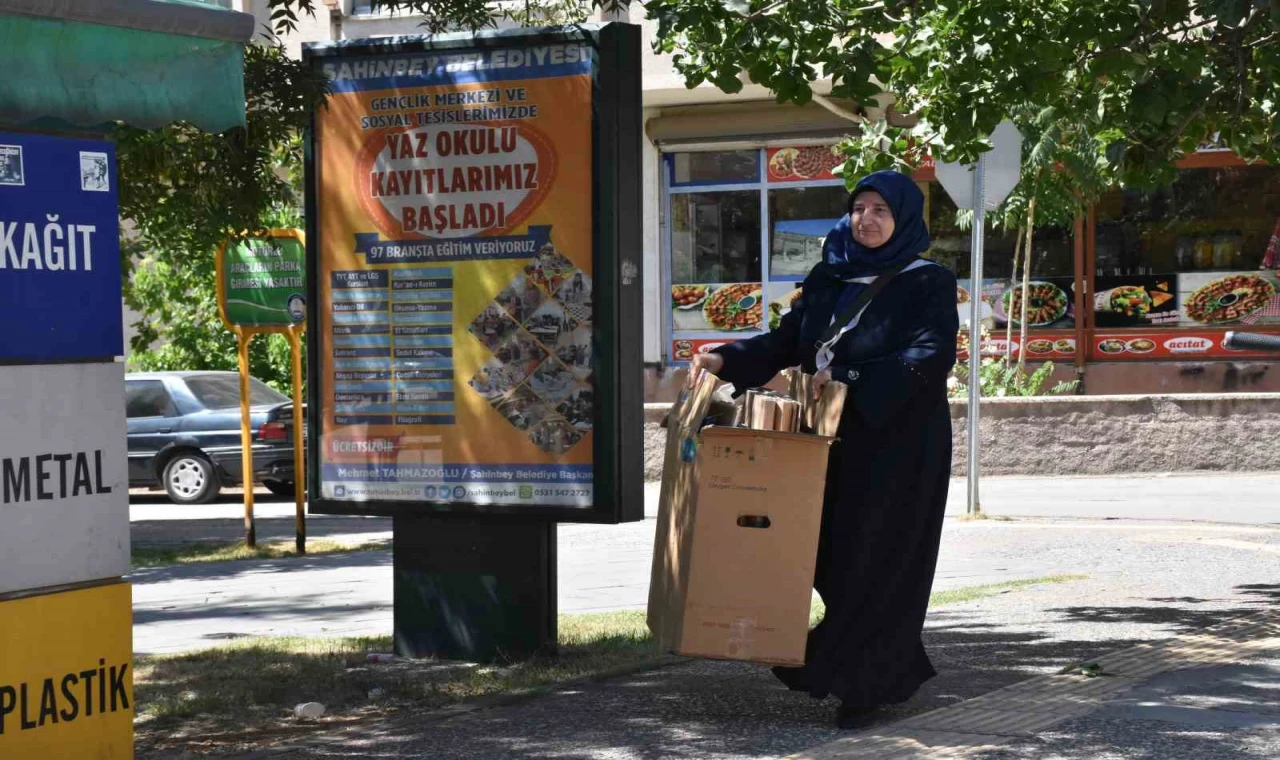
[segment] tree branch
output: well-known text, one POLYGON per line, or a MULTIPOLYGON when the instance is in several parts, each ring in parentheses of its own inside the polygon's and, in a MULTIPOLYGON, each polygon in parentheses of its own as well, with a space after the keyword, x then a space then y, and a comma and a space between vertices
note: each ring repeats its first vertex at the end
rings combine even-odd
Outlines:
POLYGON ((786 4, 787 0, 774 0, 776 1, 746 16, 744 20, 749 22, 769 13, 786 4))
POLYGON ((861 125, 867 120, 858 114, 843 108, 824 96, 816 93, 812 93, 812 100, 835 115, 861 125))

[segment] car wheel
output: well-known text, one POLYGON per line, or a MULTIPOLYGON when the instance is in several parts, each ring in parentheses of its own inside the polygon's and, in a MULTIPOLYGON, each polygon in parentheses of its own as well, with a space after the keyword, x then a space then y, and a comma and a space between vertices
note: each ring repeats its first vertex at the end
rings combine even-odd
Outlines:
POLYGON ((163 476, 163 483, 170 500, 179 504, 205 504, 214 500, 220 491, 212 464, 200 454, 184 453, 176 456, 166 464, 163 476))
POLYGON ((295 486, 294 482, 290 482, 275 480, 265 480, 263 483, 264 487, 273 494, 282 497, 293 497, 295 494, 295 486))

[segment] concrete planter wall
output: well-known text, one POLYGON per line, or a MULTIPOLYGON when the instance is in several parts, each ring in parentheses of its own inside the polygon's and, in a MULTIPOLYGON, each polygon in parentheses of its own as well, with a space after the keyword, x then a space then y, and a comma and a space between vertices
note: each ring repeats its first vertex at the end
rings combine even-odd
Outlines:
MULTIPOLYGON (((1280 394, 1190 394, 1161 396, 1083 396, 992 399, 982 401, 981 452, 984 475, 1050 475, 1111 474, 1204 471, 1280 471, 1280 394)), ((659 423, 669 406, 649 403, 646 407, 645 479, 660 480, 665 434, 659 423)), ((966 473, 966 401, 951 402, 954 447, 953 471, 957 476, 966 473)))

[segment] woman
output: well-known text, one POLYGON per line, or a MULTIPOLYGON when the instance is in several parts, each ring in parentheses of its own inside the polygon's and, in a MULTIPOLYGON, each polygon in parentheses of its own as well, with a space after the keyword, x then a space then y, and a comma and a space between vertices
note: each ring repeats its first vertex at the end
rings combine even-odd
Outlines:
POLYGON ((725 346, 693 360, 691 383, 705 370, 735 385, 738 391, 765 384, 784 368, 801 365, 819 387, 834 379, 850 385, 828 471, 815 584, 826 606, 825 619, 810 633, 805 667, 773 669, 786 686, 822 699, 832 693, 843 700, 836 719, 843 729, 869 724, 877 707, 904 701, 935 673, 920 641, 937 557, 951 468, 951 426, 945 382, 954 363, 957 328, 956 281, 951 271, 917 257, 929 247, 921 191, 908 176, 886 170, 861 179, 849 199, 848 213, 829 234, 824 245, 824 259, 804 280, 802 294, 774 332, 725 346), (819 346, 835 317, 845 311, 872 280, 888 270, 894 274, 839 337, 819 346))

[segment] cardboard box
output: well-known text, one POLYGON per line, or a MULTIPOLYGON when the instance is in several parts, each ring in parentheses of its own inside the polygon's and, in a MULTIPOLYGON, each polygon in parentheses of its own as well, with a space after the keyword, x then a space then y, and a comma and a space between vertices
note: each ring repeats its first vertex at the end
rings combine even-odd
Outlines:
POLYGON ((668 421, 668 440, 653 563, 648 612, 649 627, 663 648, 681 655, 794 665, 804 662, 828 453, 833 439, 813 435, 728 427, 699 428, 715 385, 715 378, 709 378, 681 396, 668 421))

